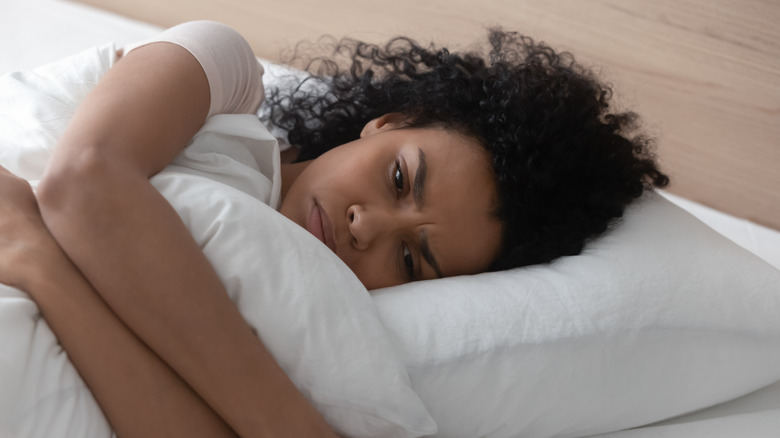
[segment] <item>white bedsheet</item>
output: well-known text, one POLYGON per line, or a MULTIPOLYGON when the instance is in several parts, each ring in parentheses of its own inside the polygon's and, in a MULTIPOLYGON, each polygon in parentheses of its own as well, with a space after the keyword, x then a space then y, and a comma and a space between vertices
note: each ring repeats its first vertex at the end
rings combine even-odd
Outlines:
POLYGON ((732 401, 694 413, 648 426, 634 429, 599 435, 596 437, 603 438, 670 438, 674 437, 697 438, 777 438, 780 434, 780 382, 732 401))
MULTIPOLYGON (((113 41, 121 45, 149 37, 159 31, 157 27, 93 9, 82 5, 56 0, 3 0, 0 20, 0 73, 29 68, 56 60, 89 47, 113 41)), ((752 438, 780 436, 780 382, 749 395, 705 410, 650 426, 603 435, 610 438, 706 437, 743 437, 752 438)), ((780 269, 780 232, 775 231, 710 209, 678 197, 670 196, 672 200, 688 210, 717 230, 780 269)))

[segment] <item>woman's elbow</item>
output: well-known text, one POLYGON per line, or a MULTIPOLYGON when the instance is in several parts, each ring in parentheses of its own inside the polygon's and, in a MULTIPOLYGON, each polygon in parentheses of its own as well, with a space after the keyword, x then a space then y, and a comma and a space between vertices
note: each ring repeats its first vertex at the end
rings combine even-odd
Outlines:
POLYGON ((124 176, 120 166, 111 165, 99 152, 84 151, 75 156, 69 156, 67 160, 60 160, 50 163, 37 190, 38 203, 45 221, 55 235, 62 225, 69 223, 83 223, 91 218, 100 218, 110 211, 110 198, 124 176))

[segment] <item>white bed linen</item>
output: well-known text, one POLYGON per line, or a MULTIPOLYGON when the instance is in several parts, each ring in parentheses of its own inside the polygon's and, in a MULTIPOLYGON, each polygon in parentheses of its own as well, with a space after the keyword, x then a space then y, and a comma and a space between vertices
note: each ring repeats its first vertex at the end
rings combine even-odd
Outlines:
MULTIPOLYGON (((53 61, 88 47, 111 41, 121 45, 146 38, 158 32, 159 28, 76 4, 53 0, 3 0, 3 13, 0 18, 0 73, 27 68, 53 61)), ((777 436, 780 429, 780 383, 733 401, 696 413, 641 428, 601 435, 612 438, 646 438, 676 436, 695 437, 723 437, 730 436, 752 437, 777 436)), ((691 212, 718 231, 780 268, 780 233, 715 211, 672 195, 671 199, 691 212)))
POLYGON ((780 232, 757 224, 747 220, 735 217, 684 198, 668 193, 663 193, 667 198, 676 204, 690 212, 704 223, 741 246, 762 258, 780 270, 780 232))
MULTIPOLYGON (((715 438, 775 438, 780 436, 780 381, 769 386, 742 397, 703 410, 639 428, 605 434, 593 435, 600 438, 664 438, 668 437, 715 438)), ((780 232, 724 213, 669 193, 662 193, 671 201, 690 212, 703 222, 741 246, 759 256, 780 270, 780 232)))
POLYGON ((639 428, 591 436, 601 438, 736 438, 775 438, 780 436, 780 382, 740 398, 698 412, 639 428))

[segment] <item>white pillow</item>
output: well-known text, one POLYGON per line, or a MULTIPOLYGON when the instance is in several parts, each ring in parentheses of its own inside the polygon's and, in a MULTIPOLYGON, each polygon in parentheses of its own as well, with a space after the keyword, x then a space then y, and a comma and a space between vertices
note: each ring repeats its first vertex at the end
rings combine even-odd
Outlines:
POLYGON ((188 227, 219 275, 232 300, 291 379, 339 434, 352 437, 406 437, 433 434, 437 428, 420 399, 412 389, 402 360, 381 322, 371 297, 356 277, 336 255, 311 234, 259 200, 276 196, 267 192, 270 185, 257 166, 271 167, 264 149, 273 149, 278 163, 277 143, 255 116, 247 115, 219 115, 211 118, 195 138, 195 142, 176 159, 173 164, 152 179, 153 184, 168 200, 188 227))
POLYGON ((589 244, 582 255, 563 258, 551 264, 461 278, 445 279, 377 291, 373 295, 383 320, 405 354, 412 384, 438 424, 440 437, 574 437, 638 426, 728 400, 780 380, 780 272, 718 234, 661 196, 651 192, 629 208, 623 221, 603 237, 589 244))

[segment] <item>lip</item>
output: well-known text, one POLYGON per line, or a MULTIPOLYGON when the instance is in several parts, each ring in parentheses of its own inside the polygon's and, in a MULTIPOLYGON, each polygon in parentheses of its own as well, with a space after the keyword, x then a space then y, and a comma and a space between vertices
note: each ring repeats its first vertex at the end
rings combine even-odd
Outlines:
POLYGON ((321 207, 315 198, 309 214, 306 227, 308 231, 324 243, 332 251, 336 253, 335 237, 332 225, 325 211, 321 207))

